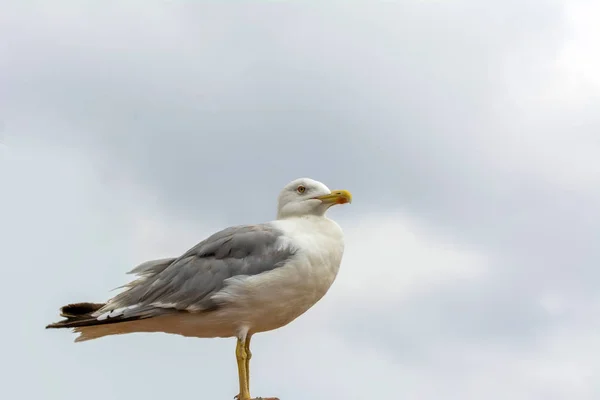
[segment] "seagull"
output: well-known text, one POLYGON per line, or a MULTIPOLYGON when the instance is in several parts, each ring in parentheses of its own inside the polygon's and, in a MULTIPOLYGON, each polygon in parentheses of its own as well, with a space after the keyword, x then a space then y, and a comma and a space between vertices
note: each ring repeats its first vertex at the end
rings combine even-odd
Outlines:
POLYGON ((63 320, 50 324, 45 328, 71 328, 80 335, 74 341, 81 342, 106 336, 142 332, 159 332, 197 338, 235 337, 237 341, 235 353, 237 362, 239 387, 238 400, 251 400, 249 366, 251 357, 250 342, 253 334, 274 330, 287 325, 308 310, 325 295, 333 283, 339 270, 344 250, 343 231, 337 223, 325 215, 333 205, 350 203, 353 197, 348 190, 330 190, 324 183, 308 178, 299 178, 287 184, 279 194, 276 219, 262 224, 232 226, 211 235, 178 257, 153 260, 142 263, 128 273, 137 275, 136 279, 121 287, 126 289, 104 303, 81 302, 66 305, 59 310, 63 320))

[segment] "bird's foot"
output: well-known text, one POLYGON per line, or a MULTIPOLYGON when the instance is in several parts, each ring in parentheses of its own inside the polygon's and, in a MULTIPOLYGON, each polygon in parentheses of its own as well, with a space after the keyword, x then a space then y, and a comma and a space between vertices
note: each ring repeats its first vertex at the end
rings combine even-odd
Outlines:
POLYGON ((244 399, 240 397, 240 395, 239 394, 234 397, 235 400, 280 400, 279 398, 275 397, 260 397, 244 399))

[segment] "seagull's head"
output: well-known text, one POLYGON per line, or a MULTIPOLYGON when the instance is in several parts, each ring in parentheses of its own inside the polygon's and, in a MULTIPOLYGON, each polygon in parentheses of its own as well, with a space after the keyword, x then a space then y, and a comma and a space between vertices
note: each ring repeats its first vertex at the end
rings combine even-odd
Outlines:
POLYGON ((320 182, 309 178, 301 178, 288 183, 281 192, 278 198, 278 208, 277 219, 292 217, 297 217, 309 215, 323 216, 330 207, 337 204, 341 204, 350 203, 352 199, 351 193, 346 190, 330 190, 327 186, 320 182))

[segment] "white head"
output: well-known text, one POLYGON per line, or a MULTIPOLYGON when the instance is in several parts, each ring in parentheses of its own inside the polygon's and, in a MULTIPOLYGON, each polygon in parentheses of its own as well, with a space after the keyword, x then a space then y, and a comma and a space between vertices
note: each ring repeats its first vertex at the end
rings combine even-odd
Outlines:
POLYGON ((330 207, 336 204, 341 204, 350 203, 352 199, 351 193, 346 190, 337 190, 331 191, 327 186, 320 182, 307 178, 301 178, 293 181, 286 185, 280 193, 278 199, 278 207, 277 218, 279 219, 309 215, 323 216, 330 207))

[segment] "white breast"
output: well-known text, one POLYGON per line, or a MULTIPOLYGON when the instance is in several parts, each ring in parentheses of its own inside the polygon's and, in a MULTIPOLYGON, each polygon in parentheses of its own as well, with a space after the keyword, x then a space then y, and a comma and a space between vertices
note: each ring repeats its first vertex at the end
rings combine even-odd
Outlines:
POLYGON ((231 283, 236 286, 234 304, 230 310, 231 316, 237 319, 241 325, 254 332, 276 329, 289 323, 309 309, 324 296, 336 278, 341 262, 344 248, 343 233, 338 224, 327 218, 313 216, 275 221, 273 225, 285 232, 285 240, 290 242, 298 250, 291 260, 284 266, 268 272, 231 283))
POLYGON ((311 275, 319 280, 314 284, 327 290, 337 275, 343 254, 344 248, 343 232, 337 223, 325 217, 305 217, 279 221, 274 224, 285 232, 285 236, 299 250, 292 260, 293 268, 311 275))

